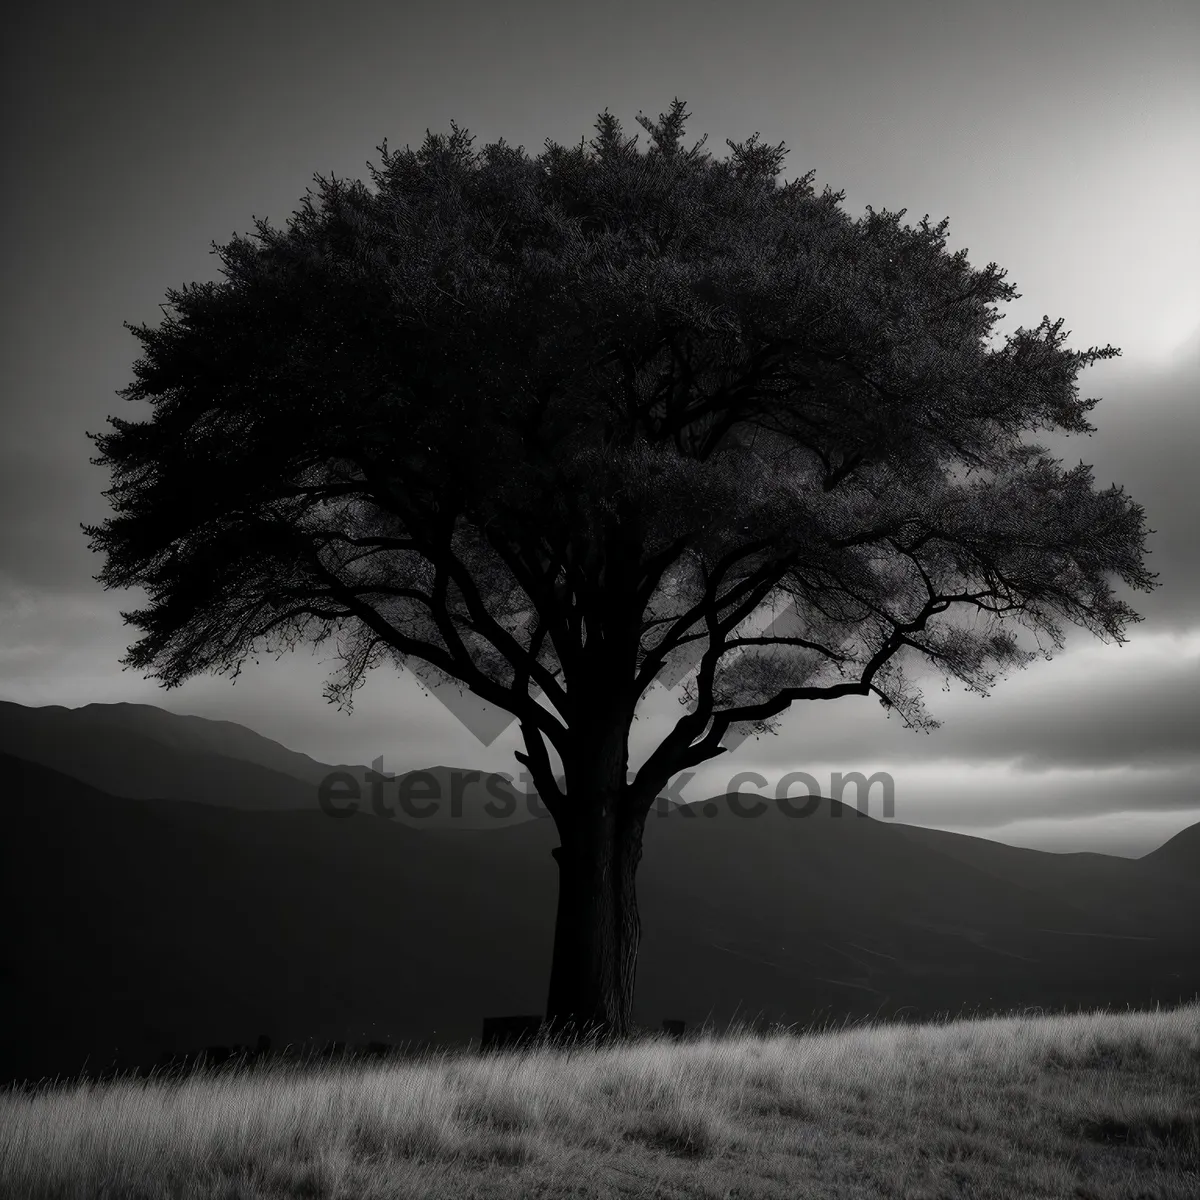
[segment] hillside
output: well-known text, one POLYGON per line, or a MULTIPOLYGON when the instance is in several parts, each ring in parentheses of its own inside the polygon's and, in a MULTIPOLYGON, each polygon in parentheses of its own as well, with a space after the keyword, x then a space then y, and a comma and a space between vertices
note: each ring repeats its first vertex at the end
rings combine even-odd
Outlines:
MULTIPOLYGON (((0 1077, 76 1071, 84 1062, 152 1063, 162 1054, 271 1036, 273 1041, 466 1040, 478 1036, 482 1015, 543 1011, 556 893, 553 822, 538 819, 463 833, 452 827, 415 829, 368 813, 337 821, 318 811, 250 811, 169 798, 116 796, 21 757, 2 755, 5 836, 0 897, 13 914, 3 983, 8 1012, 0 1029, 0 1077)), ((664 1016, 725 1022, 736 1013, 802 1023, 815 1017, 1061 1006, 1171 1003, 1200 991, 1197 880, 1176 876, 1169 890, 1139 862, 1094 855, 1048 855, 866 818, 832 800, 807 820, 789 820, 772 810, 757 820, 739 820, 720 797, 707 818, 695 804, 649 820, 639 886, 643 931, 636 1018, 655 1028, 664 1016)), ((194 746, 162 752, 205 758, 194 746)))
MULTIPOLYGON (((323 764, 235 723, 171 713, 146 704, 91 704, 74 710, 58 706, 31 707, 0 701, 0 751, 61 772, 111 794, 136 799, 169 798, 250 811, 319 810, 319 784, 335 774, 350 775, 357 785, 361 810, 368 810, 373 793, 365 765, 323 764)), ((499 776, 437 765, 408 772, 385 760, 382 772, 399 776, 396 782, 382 785, 381 795, 397 822, 425 828, 451 827, 451 802, 455 795, 454 772, 461 777, 462 817, 452 822, 458 828, 488 828, 529 819, 524 790, 499 776), (512 816, 496 820, 484 809, 500 795, 513 794, 512 816), (413 811, 410 815, 399 804, 399 790, 407 778, 413 811), (429 781, 412 782, 418 773, 432 777, 429 781), (430 797, 437 801, 436 811, 428 812, 430 797)), ((332 794, 339 798, 347 793, 344 779, 332 794)))
MULTIPOLYGON (((1180 879, 1200 880, 1200 823, 1185 828, 1161 846, 1136 861, 1148 872, 1165 872, 1180 879)), ((1200 922, 1200 916, 1192 915, 1200 922)))

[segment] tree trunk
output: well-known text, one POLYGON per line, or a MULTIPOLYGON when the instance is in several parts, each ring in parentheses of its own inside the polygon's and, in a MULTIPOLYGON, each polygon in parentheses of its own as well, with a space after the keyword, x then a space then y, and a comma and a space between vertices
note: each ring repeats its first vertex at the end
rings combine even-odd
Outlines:
POLYGON ((568 814, 557 824, 561 844, 552 851, 559 870, 559 891, 547 1011, 547 1023, 554 1037, 595 1036, 602 1041, 623 1038, 631 1032, 640 925, 634 880, 641 856, 644 819, 629 812, 626 780, 629 721, 609 715, 588 746, 581 747, 573 762, 565 762, 568 814))

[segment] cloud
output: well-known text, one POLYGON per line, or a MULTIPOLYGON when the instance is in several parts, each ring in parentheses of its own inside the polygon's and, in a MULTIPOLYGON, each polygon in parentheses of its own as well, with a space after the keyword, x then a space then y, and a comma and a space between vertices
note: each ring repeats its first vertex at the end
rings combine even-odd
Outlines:
MULTIPOLYGON (((772 798, 789 772, 807 771, 824 794, 834 794, 834 772, 890 775, 894 789, 894 820, 957 830, 1022 845, 1081 850, 1056 823, 1084 822, 1091 849, 1128 854, 1144 853, 1200 816, 1200 749, 1194 731, 1200 727, 1200 624, 1191 634, 1136 632, 1123 647, 1082 640, 1051 661, 1041 660, 999 682, 986 700, 958 689, 926 696, 931 711, 945 723, 930 734, 914 733, 868 698, 794 704, 775 735, 747 741, 733 753, 701 765, 675 794, 688 803, 724 793, 738 772, 756 771, 767 783, 741 783, 745 793, 772 798), (1134 838, 1122 813, 1146 817, 1145 829, 1167 829, 1158 839, 1134 838)), ((666 711, 655 707, 656 724, 645 732, 647 746, 666 732, 666 711)), ((869 793, 868 813, 883 816, 883 786, 877 783, 869 793)), ((841 795, 846 803, 857 804, 858 790, 851 786, 841 795)), ((807 789, 794 783, 787 794, 800 797, 807 789)))
POLYGON ((984 762, 1021 762, 1025 770, 1138 762, 1149 765, 1197 760, 1195 729, 1200 726, 1200 623, 1192 633, 1135 633, 1124 646, 1078 642, 1049 661, 1039 660, 997 682, 987 699, 971 695, 959 686, 944 694, 925 683, 926 707, 944 724, 927 735, 911 731, 895 716, 887 717, 873 699, 857 698, 796 703, 784 716, 777 736, 746 744, 759 747, 757 758, 782 764, 794 758, 797 750, 824 759, 869 752, 872 758, 910 762, 949 759, 984 762))

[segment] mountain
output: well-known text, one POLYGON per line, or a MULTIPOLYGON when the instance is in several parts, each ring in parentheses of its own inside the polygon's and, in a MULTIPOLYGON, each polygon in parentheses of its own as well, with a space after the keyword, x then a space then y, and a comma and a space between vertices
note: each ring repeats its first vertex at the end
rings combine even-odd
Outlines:
POLYGON ((1193 880, 1200 879, 1200 823, 1185 828, 1161 846, 1137 860, 1140 865, 1150 872, 1165 872, 1170 875, 1193 880))
POLYGON ((738 999, 770 1020, 795 1021, 798 1008, 832 1014, 956 1011, 963 1005, 994 1011, 1013 1006, 1142 1005, 1176 993, 1187 997, 1200 986, 1200 878, 1179 879, 1167 890, 1130 860, 1098 855, 1051 855, 872 819, 828 798, 809 818, 788 819, 772 807, 759 819, 737 819, 721 801, 685 806, 649 823, 640 878, 645 937, 639 988, 686 988, 726 1012, 738 999), (709 949, 690 960, 673 939, 692 931, 709 949), (711 950, 725 954, 724 972, 714 968, 711 950))
POLYGON ((418 830, 368 815, 333 821, 319 811, 244 811, 186 801, 117 798, 33 763, 0 754, 0 799, 6 831, 0 851, 0 895, 9 914, 1 989, 7 1012, 0 1022, 0 1078, 77 1072, 84 1063, 153 1064, 161 1054, 249 1040, 267 1031, 277 1045, 306 1040, 362 1042, 478 1032, 482 996, 503 1011, 535 1011, 542 997, 554 896, 550 832, 541 821, 476 837, 418 830), (541 875, 511 865, 503 843, 524 830, 545 841, 541 875), (483 871, 476 869, 470 845, 481 841, 496 846, 483 871))
MULTIPOLYGON (((90 704, 73 710, 59 706, 30 707, 0 701, 0 750, 61 772, 110 794, 136 799, 169 798, 250 811, 320 810, 318 792, 322 782, 339 773, 353 778, 361 809, 369 809, 373 795, 367 767, 322 764, 235 723, 174 714, 147 704, 90 704)), ((441 766, 400 773, 395 782, 379 784, 381 798, 397 822, 419 828, 489 829, 529 819, 528 795, 503 776, 441 766), (455 795, 461 799, 461 817, 451 817, 455 795), (493 817, 486 806, 512 815, 493 817), (410 812, 400 804, 401 794, 410 801, 410 812)), ((356 793, 343 778, 329 792, 333 804, 341 809, 356 793)), ((395 773, 384 763, 384 775, 395 773)))
POLYGON ((1077 906, 1084 902, 1091 913, 1102 914, 1108 930, 1136 933, 1151 925, 1160 932, 1169 931, 1187 937, 1200 935, 1200 908, 1178 903, 1170 891, 1147 879, 1146 864, 1164 864, 1163 853, 1180 864, 1181 873, 1200 885, 1200 823, 1189 828, 1151 854, 1137 860, 1091 852, 1057 853, 1014 847, 973 836, 889 822, 894 831, 907 840, 953 858, 995 878, 1018 885, 1061 904, 1077 906), (1177 843, 1180 852, 1166 850, 1177 843))
MULTIPOLYGON (((0 796, 6 832, 0 851, 0 898, 11 915, 3 958, 0 1081, 116 1065, 152 1065, 161 1055, 270 1035, 274 1043, 419 1039, 453 1045, 478 1036, 482 1015, 544 1011, 556 896, 555 829, 548 819, 491 825, 488 837, 379 819, 366 806, 350 819, 332 819, 318 809, 255 811, 180 799, 117 796, 19 756, 0 755, 0 796)), ((1049 855, 872 819, 827 798, 809 818, 789 819, 772 807, 759 819, 743 819, 722 798, 650 814, 638 882, 643 932, 635 1018, 655 1028, 664 1016, 723 1024, 736 1014, 800 1023, 816 1018, 1109 1005, 1172 1003, 1200 992, 1200 878, 1176 874, 1168 889, 1145 862, 1094 855, 1049 855)))

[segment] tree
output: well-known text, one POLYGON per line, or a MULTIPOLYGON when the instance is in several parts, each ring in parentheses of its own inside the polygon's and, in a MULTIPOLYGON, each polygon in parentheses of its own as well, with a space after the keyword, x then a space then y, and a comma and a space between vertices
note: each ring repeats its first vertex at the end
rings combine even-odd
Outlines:
POLYGON ((944 252, 946 222, 911 228, 886 211, 851 221, 828 188, 816 197, 808 176, 778 187, 782 148, 730 142, 730 161, 679 149, 686 105, 676 100, 641 156, 606 111, 591 155, 552 144, 535 161, 499 142, 475 156, 463 131, 384 158, 373 189, 322 177, 282 233, 256 218, 260 246, 238 236, 218 252, 226 281, 167 292, 174 310, 158 330, 127 325, 145 349, 125 398, 151 401, 154 418, 93 437, 113 472, 113 519, 83 529, 109 557, 99 582, 148 590, 150 607, 121 615, 145 634, 121 663, 153 672, 168 689, 205 670, 237 673, 259 638, 289 646, 348 630, 342 679, 327 685, 327 699, 344 703, 380 660, 413 657, 519 718, 525 750, 518 754, 556 825, 559 893, 547 1008, 552 1028, 629 1031, 639 936, 635 881, 647 813, 670 777, 720 754, 728 730, 768 732, 791 702, 871 694, 915 729, 932 729, 910 669, 920 663, 985 695, 999 672, 1037 656, 1015 634, 1030 630, 1041 652, 1063 647, 1061 619, 1118 642, 1137 614, 1112 594, 1111 577, 1148 592, 1143 511, 1116 486, 1097 492, 1086 464, 1068 470, 1021 434, 1040 429, 1090 431, 1076 373, 1118 349, 1069 352, 1050 318, 988 350, 996 303, 1018 295, 993 262, 981 271, 944 252), (681 719, 630 780, 627 738, 639 700, 662 671, 691 665, 681 719), (776 601, 788 604, 793 629, 765 634, 754 622, 776 601))

